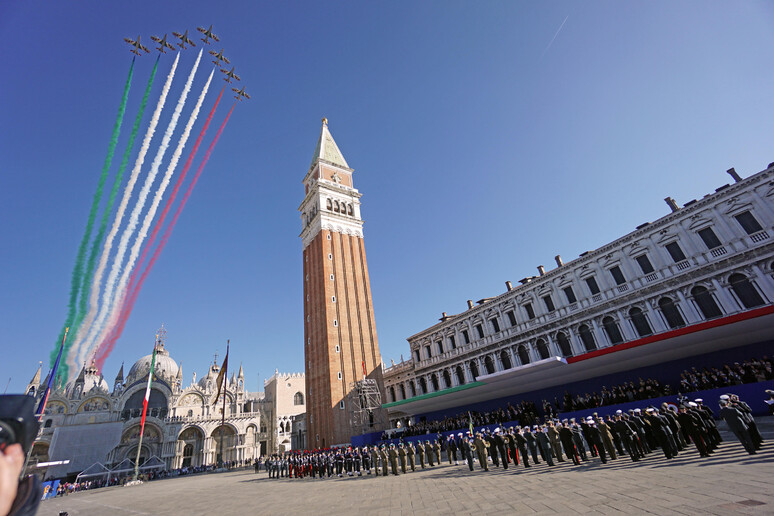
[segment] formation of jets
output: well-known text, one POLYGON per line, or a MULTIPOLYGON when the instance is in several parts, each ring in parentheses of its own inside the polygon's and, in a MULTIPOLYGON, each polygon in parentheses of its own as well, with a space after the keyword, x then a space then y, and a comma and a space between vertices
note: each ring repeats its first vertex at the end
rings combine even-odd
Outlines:
POLYGON ((167 42, 167 35, 165 34, 162 39, 156 36, 151 36, 151 40, 152 40, 160 45, 157 50, 162 53, 166 53, 165 47, 170 49, 174 50, 175 47, 171 44, 167 42))
MULTIPOLYGON (((242 79, 235 73, 235 66, 228 70, 219 67, 221 63, 230 64, 230 60, 223 55, 224 50, 222 48, 218 53, 213 50, 208 51, 214 58, 212 62, 216 65, 225 76, 224 79, 228 84, 232 83, 232 79, 239 81, 242 79)), ((167 33, 163 37, 151 36, 151 40, 160 45, 155 49, 162 53, 166 53, 166 49, 174 50, 177 47, 167 41, 167 33)), ((139 35, 135 41, 129 38, 123 38, 131 47, 130 51, 138 56, 142 54, 142 50, 146 53, 150 53, 149 49, 142 45, 139 35)), ((200 39, 206 44, 210 44, 211 40, 220 41, 217 35, 212 32, 212 24, 209 28, 197 27, 197 30, 202 33, 204 37, 200 39)), ((194 42, 188 37, 187 29, 184 33, 172 32, 173 36, 181 41, 177 45, 182 49, 187 49, 186 45, 196 46, 194 42)), ((239 101, 246 99, 250 99, 250 95, 245 92, 245 86, 241 89, 231 88, 236 93, 235 98, 239 101)))
POLYGON ((140 43, 140 37, 138 34, 136 41, 129 38, 124 38, 125 41, 133 47, 130 51, 138 56, 142 55, 140 50, 144 51, 147 53, 151 53, 148 49, 140 43))

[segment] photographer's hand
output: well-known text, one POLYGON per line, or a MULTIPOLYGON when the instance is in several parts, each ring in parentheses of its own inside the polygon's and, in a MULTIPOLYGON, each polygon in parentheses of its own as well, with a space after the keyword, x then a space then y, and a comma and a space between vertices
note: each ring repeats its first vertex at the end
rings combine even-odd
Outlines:
POLYGON ((16 496, 19 480, 24 463, 25 458, 20 444, 14 444, 7 447, 4 451, 0 452, 0 515, 4 516, 9 513, 16 496))

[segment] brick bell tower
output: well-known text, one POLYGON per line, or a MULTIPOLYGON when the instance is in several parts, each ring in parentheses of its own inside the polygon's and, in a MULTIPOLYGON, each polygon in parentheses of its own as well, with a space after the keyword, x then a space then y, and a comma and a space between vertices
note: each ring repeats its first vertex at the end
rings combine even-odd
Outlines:
MULTIPOLYGON (((353 170, 348 165, 328 129, 327 119, 323 118, 321 131, 310 167, 304 179, 305 197, 299 208, 303 229, 300 235, 303 243, 304 326, 307 431, 309 447, 322 448, 349 442, 352 435, 363 433, 364 428, 352 423, 353 398, 350 394, 353 384, 366 378, 374 380, 383 393, 382 361, 378 345, 360 212, 360 193, 353 186, 353 170)), ((379 408, 371 416, 370 431, 382 431, 386 417, 383 409, 379 408)))

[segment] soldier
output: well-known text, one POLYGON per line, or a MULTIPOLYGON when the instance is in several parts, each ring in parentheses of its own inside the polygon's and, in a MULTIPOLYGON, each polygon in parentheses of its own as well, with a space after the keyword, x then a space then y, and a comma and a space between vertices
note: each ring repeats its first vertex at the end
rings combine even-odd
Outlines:
POLYGON ((595 421, 596 425, 599 430, 603 445, 612 460, 617 459, 616 451, 613 443, 613 439, 610 427, 606 424, 602 418, 597 417, 595 421))
POLYGON ((575 445, 576 450, 580 457, 582 461, 588 461, 581 428, 577 423, 575 419, 571 418, 570 420, 571 426, 570 428, 573 434, 573 441, 575 445))
POLYGON ((559 437, 559 433, 555 426, 553 421, 549 421, 547 425, 547 434, 553 453, 556 458, 558 462, 565 462, 562 454, 561 445, 559 437))
POLYGON ((448 460, 451 466, 452 462, 456 465, 458 464, 457 451, 458 449, 454 434, 450 434, 447 438, 447 442, 446 444, 448 460))
POLYGON ((419 457, 420 465, 422 469, 425 469, 425 449, 424 445, 421 440, 417 440, 417 450, 419 457))
POLYGON ((701 398, 697 398, 693 401, 697 406, 692 408, 699 413, 708 429, 709 439, 709 447, 710 451, 714 450, 722 440, 716 425, 713 411, 708 407, 703 405, 703 401, 701 398))
POLYGON ((457 435, 461 440, 461 444, 460 449, 469 467, 470 471, 474 471, 473 464, 474 443, 467 437, 463 439, 461 433, 457 435))
POLYGON ((688 409, 685 405, 681 405, 677 417, 683 431, 694 444, 699 452, 701 457, 709 457, 710 453, 707 448, 705 442, 706 439, 701 429, 705 428, 701 419, 696 413, 689 413, 688 409))
POLYGON ((433 447, 430 441, 426 439, 425 444, 425 452, 427 456, 429 466, 432 467, 434 466, 434 452, 433 447))
POLYGON ((642 456, 635 442, 638 439, 635 427, 626 420, 624 415, 620 409, 616 411, 615 425, 615 429, 622 441, 624 447, 630 456, 631 460, 635 462, 639 460, 642 456))
POLYGON ((502 436, 500 427, 498 427, 494 430, 493 441, 495 446, 499 454, 502 459, 504 469, 507 470, 508 468, 508 461, 506 453, 506 448, 505 441, 502 436))
POLYGON ((521 456, 522 461, 526 469, 530 467, 527 449, 527 441, 524 436, 521 427, 517 426, 514 431, 512 435, 513 438, 521 456))
POLYGON ((532 456, 533 460, 535 464, 539 464, 541 462, 538 460, 537 449, 537 443, 536 439, 529 426, 525 426, 523 436, 527 443, 527 445, 532 456))
POLYGON ((484 438, 488 442, 489 446, 489 451, 493 465, 499 468, 499 463, 498 450, 496 445, 494 441, 494 438, 491 432, 487 428, 484 438))
POLYGON ((371 458, 370 462, 374 472, 375 476, 379 477, 379 455, 377 446, 373 446, 370 451, 371 451, 371 458))
POLYGON ((601 433, 596 424, 590 415, 586 420, 587 434, 589 441, 589 446, 594 450, 601 460, 603 464, 607 463, 606 455, 601 433))
POLYGON ((384 477, 388 475, 388 454, 385 445, 381 445, 380 450, 380 458, 382 466, 382 476, 384 477))
POLYGON ((390 444, 389 453, 389 459, 391 468, 393 475, 398 475, 398 454, 394 444, 390 444))
POLYGON ((564 451, 568 458, 572 460, 575 465, 580 465, 580 461, 575 446, 574 439, 574 435, 566 419, 564 419, 559 429, 559 433, 560 439, 564 448, 564 451))
POLYGON ((401 471, 405 475, 407 471, 407 460, 406 456, 407 456, 406 450, 403 443, 401 441, 398 448, 398 455, 400 463, 401 471))
POLYGON ((362 464, 363 468, 369 476, 371 473, 371 459, 370 450, 368 446, 364 446, 362 453, 362 464))
POLYGON ((358 476, 362 476, 361 466, 362 462, 362 458, 360 450, 357 446, 353 451, 353 465, 354 471, 358 476))
POLYGON ((407 450, 406 450, 408 462, 413 473, 415 470, 415 454, 416 450, 411 442, 410 441, 407 445, 407 450))
POLYGON ((728 400, 722 399, 719 401, 720 409, 719 414, 726 422, 729 428, 741 443, 749 454, 756 454, 755 446, 749 432, 749 427, 746 422, 744 417, 740 411, 730 405, 728 400))
POLYGON ((491 446, 488 442, 484 440, 481 433, 477 433, 475 438, 474 443, 480 466, 486 471, 488 471, 487 454, 487 449, 491 446))
POLYGON ((440 435, 439 433, 439 437, 433 443, 433 448, 435 457, 438 464, 439 465, 441 465, 442 457, 442 453, 440 435))
POLYGON ((752 410, 747 403, 743 401, 735 394, 729 394, 731 395, 723 395, 719 398, 723 399, 726 396, 729 406, 738 410, 742 415, 746 424, 748 425, 748 430, 756 450, 761 448, 764 441, 763 440, 756 423, 752 414, 752 410))
POLYGON ((548 428, 544 426, 542 429, 538 428, 535 433, 535 437, 542 456, 549 466, 554 466, 555 464, 552 458, 552 454, 550 442, 547 434, 548 432, 548 428))

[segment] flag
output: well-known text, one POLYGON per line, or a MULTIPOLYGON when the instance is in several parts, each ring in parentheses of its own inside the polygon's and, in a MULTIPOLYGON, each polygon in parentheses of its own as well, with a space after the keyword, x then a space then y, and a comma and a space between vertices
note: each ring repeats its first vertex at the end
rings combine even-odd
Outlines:
POLYGON ((155 359, 157 347, 158 338, 154 344, 154 349, 152 354, 152 358, 150 370, 145 395, 143 402, 143 409, 141 421, 141 435, 145 429, 144 428, 151 389, 151 387, 155 366, 155 359))
POLYGON ((472 417, 470 413, 470 411, 468 411, 469 419, 469 429, 471 436, 473 433, 474 427, 472 417))
POLYGON ((219 399, 221 392, 221 387, 225 386, 225 382, 227 381, 227 376, 228 356, 229 352, 227 346, 227 353, 225 357, 221 368, 216 380, 218 387, 217 395, 215 399, 219 399))
POLYGON ((46 388, 36 411, 36 415, 40 421, 46 406, 50 391, 57 373, 58 368, 63 351, 68 332, 70 331, 68 326, 65 330, 64 336, 61 344, 59 352, 54 365, 48 377, 46 388))

